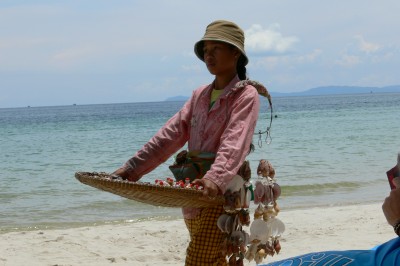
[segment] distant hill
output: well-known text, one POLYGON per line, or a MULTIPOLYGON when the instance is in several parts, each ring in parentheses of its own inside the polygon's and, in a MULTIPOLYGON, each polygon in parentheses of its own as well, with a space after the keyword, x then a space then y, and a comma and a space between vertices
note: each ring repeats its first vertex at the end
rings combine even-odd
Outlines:
POLYGON ((185 101, 189 99, 189 97, 187 96, 173 96, 175 97, 170 97, 164 100, 167 101, 185 101))
POLYGON ((313 88, 305 91, 299 92, 286 93, 274 92, 270 92, 272 96, 278 97, 291 96, 309 96, 326 95, 349 94, 354 94, 377 93, 387 93, 400 92, 400 85, 394 85, 396 86, 376 87, 369 87, 347 86, 330 86, 313 88))
MULTIPOLYGON (((318 87, 310 89, 305 91, 284 93, 270 91, 271 96, 276 97, 304 96, 332 95, 345 94, 354 94, 377 93, 392 93, 396 92, 400 93, 400 85, 393 85, 395 86, 375 87, 369 87, 347 86, 332 86, 318 87)), ((165 101, 185 101, 190 97, 186 96, 177 96, 171 97, 166 99, 165 101)))

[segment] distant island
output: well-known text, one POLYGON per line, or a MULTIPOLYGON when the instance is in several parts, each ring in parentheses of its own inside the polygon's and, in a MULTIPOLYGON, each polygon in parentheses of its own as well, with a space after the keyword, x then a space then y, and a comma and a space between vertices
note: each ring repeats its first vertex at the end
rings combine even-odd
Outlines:
POLYGON ((168 98, 164 101, 185 101, 189 99, 189 97, 187 96, 175 96, 173 97, 168 98))
POLYGON ((329 86, 313 88, 305 91, 299 92, 285 93, 275 92, 271 92, 271 96, 309 96, 326 95, 349 94, 354 94, 377 93, 389 93, 400 92, 400 85, 394 85, 396 86, 376 87, 370 87, 348 86, 329 86))
MULTIPOLYGON (((400 85, 393 85, 395 86, 375 87, 369 87, 347 86, 329 86, 313 88, 308 90, 299 92, 283 93, 270 91, 271 97, 279 97, 302 96, 310 96, 327 95, 350 94, 354 94, 377 93, 400 93, 400 85)), ((172 97, 168 97, 165 101, 185 101, 190 97, 186 96, 176 96, 172 97)))

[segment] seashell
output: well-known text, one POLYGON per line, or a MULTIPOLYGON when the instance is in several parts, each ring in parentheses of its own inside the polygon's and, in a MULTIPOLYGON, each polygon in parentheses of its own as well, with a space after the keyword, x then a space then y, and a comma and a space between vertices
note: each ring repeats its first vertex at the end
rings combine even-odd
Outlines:
POLYGON ((254 219, 258 219, 262 217, 264 212, 264 207, 261 205, 263 204, 259 204, 254 213, 254 219))
POLYGON ((274 178, 276 173, 274 167, 273 169, 272 165, 270 165, 271 167, 270 174, 269 172, 269 177, 274 178))
POLYGON ((246 239, 245 240, 244 232, 242 231, 234 231, 233 233, 232 231, 231 237, 230 235, 232 243, 236 245, 240 245, 244 243, 246 239))
POLYGON ((255 255, 255 254, 257 251, 258 243, 252 243, 247 250, 244 256, 245 256, 246 259, 250 262, 254 259, 255 255))
POLYGON ((274 204, 274 209, 276 213, 277 216, 280 211, 280 209, 276 201, 274 204))
POLYGON ((258 219, 253 221, 250 227, 250 239, 248 239, 252 242, 254 240, 259 240, 261 243, 265 243, 268 239, 270 236, 270 229, 267 224, 267 223, 260 219, 258 219))
POLYGON ((237 175, 236 174, 228 184, 226 190, 227 191, 236 192, 234 191, 239 191, 243 186, 245 182, 241 176, 237 175))
POLYGON ((264 249, 261 249, 256 253, 260 254, 258 255, 264 258, 266 255, 266 251, 264 249))
POLYGON ((237 261, 236 262, 236 266, 244 266, 244 263, 243 258, 239 257, 237 261))
POLYGON ((258 176, 269 177, 274 178, 275 175, 275 171, 271 163, 268 161, 264 159, 261 159, 257 168, 257 174, 258 176))
POLYGON ((250 236, 247 232, 243 231, 244 235, 244 244, 247 246, 250 242, 250 236))
POLYGON ((241 190, 240 196, 241 198, 241 204, 242 202, 241 208, 248 209, 250 204, 251 198, 251 194, 248 188, 244 186, 241 190))
POLYGON ((261 252, 261 255, 259 251, 257 252, 256 252, 254 260, 255 260, 256 264, 260 264, 262 261, 264 257, 261 252))
POLYGON ((230 233, 231 232, 238 231, 239 225, 240 227, 240 222, 239 215, 234 215, 236 216, 232 217, 233 219, 233 221, 231 229, 230 233))
POLYGON ((240 248, 237 244, 233 243, 232 244, 232 251, 234 254, 238 254, 240 250, 240 248))
POLYGON ((262 216, 263 218, 263 213, 256 213, 255 211, 254 216, 254 220, 261 219, 262 216))
POLYGON ((241 193, 242 189, 238 190, 240 191, 234 192, 235 205, 234 206, 236 210, 240 210, 242 208, 241 193))
POLYGON ((263 214, 263 220, 266 221, 276 216, 277 214, 273 206, 274 205, 268 205, 266 209, 263 214))
POLYGON ((269 229, 270 236, 275 237, 273 238, 280 237, 285 230, 285 226, 283 222, 279 219, 277 218, 274 218, 270 219, 266 222, 269 229))
POLYGON ((246 181, 250 180, 251 176, 251 170, 250 166, 249 161, 244 161, 242 165, 239 169, 237 174, 242 177, 242 179, 246 181))
POLYGON ((273 199, 276 200, 280 197, 281 193, 281 187, 276 183, 274 183, 272 187, 273 199))
POLYGON ((254 213, 254 220, 261 219, 263 216, 262 212, 261 214, 259 213, 254 213))
POLYGON ((226 214, 222 214, 218 219, 217 221, 217 225, 219 229, 223 232, 225 232, 225 227, 227 219, 231 217, 230 216, 226 214))
POLYGON ((243 225, 247 226, 250 225, 250 216, 249 212, 243 209, 239 211, 238 215, 240 224, 243 225))
POLYGON ((225 203, 223 207, 225 211, 230 213, 235 211, 235 197, 234 193, 233 193, 229 190, 227 191, 226 191, 224 195, 225 201, 225 203))
POLYGON ((226 219, 225 224, 225 231, 223 231, 229 234, 233 231, 234 231, 233 228, 234 224, 234 220, 232 216, 228 216, 230 217, 226 219))
POLYGON ((276 253, 275 252, 273 245, 270 241, 268 241, 265 246, 267 256, 268 255, 272 256, 276 253))
POLYGON ((263 203, 264 199, 265 189, 263 183, 260 181, 256 181, 255 185, 254 194, 254 203, 256 204, 263 203))
POLYGON ((267 163, 265 159, 261 159, 257 168, 257 174, 258 176, 262 176, 267 177, 269 173, 268 170, 268 168, 267 163))
POLYGON ((272 201, 273 203, 274 197, 271 185, 267 184, 264 184, 264 199, 262 203, 265 205, 269 205, 272 201))
POLYGON ((235 266, 236 264, 236 255, 234 254, 229 258, 228 265, 232 266, 230 265, 235 266))
POLYGON ((241 245, 240 248, 240 253, 245 254, 246 250, 247 250, 247 246, 245 245, 241 245))
POLYGON ((277 238, 274 242, 274 248, 277 254, 279 254, 280 250, 281 250, 281 246, 279 241, 277 238))

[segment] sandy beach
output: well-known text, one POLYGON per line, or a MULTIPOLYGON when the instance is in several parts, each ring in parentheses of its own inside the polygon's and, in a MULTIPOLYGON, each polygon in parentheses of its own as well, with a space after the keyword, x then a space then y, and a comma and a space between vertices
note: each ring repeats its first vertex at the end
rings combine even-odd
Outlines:
MULTIPOLYGON (((183 219, 163 221, 149 220, 128 224, 95 226, 60 230, 47 230, 6 233, 0 236, 0 265, 8 266, 23 265, 51 265, 55 266, 82 265, 184 265, 185 250, 189 240, 183 219)), ((263 262, 269 262, 313 251, 355 249, 368 249, 395 237, 391 228, 386 222, 381 210, 381 203, 376 204, 343 206, 324 208, 316 208, 286 211, 282 210, 278 217, 286 224, 286 230, 281 240, 282 249, 280 254, 273 257, 269 257, 263 262)), ((246 261, 244 265, 255 265, 255 262, 246 261)))

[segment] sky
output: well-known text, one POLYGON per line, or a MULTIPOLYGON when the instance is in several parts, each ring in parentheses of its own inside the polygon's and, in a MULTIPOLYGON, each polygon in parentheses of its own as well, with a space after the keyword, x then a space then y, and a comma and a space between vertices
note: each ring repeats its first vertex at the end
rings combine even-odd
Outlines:
POLYGON ((206 26, 214 20, 223 19, 235 22, 245 31, 245 49, 250 61, 247 71, 251 79, 261 82, 272 92, 296 92, 323 86, 382 86, 400 85, 400 1, 396 0, 338 0, 334 1, 306 0, 251 0, 247 1, 225 0, 205 0, 201 1, 179 0, 106 1, 102 0, 35 1, 1 0, 0 5, 0 108, 12 107, 161 101, 174 96, 190 96, 192 91, 201 85, 212 83, 213 77, 194 53, 193 46, 204 34, 206 26))

